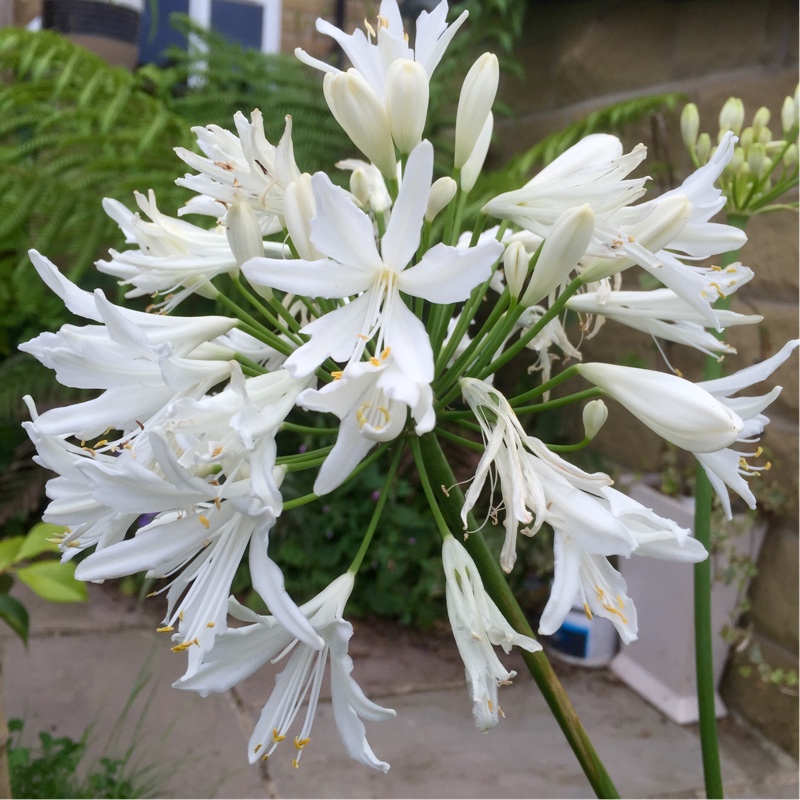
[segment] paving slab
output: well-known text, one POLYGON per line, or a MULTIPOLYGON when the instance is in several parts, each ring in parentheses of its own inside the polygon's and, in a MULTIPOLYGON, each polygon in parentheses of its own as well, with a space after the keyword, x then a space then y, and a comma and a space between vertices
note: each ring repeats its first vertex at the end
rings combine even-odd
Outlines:
MULTIPOLYGON (((157 797, 323 797, 424 798, 455 797, 590 797, 594 795, 517 654, 502 657, 505 664, 521 673, 511 686, 501 689, 500 702, 507 718, 485 735, 474 729, 462 666, 450 634, 417 632, 385 621, 356 621, 351 648, 356 679, 372 699, 397 711, 397 719, 367 724, 368 739, 378 757, 392 764, 387 776, 349 761, 336 733, 327 688, 298 770, 291 767, 294 749, 290 742, 278 747, 265 770, 247 765, 245 744, 282 665, 269 665, 233 692, 203 699, 170 688, 184 668, 185 657, 170 653, 168 637, 154 633, 164 605, 157 598, 143 607, 102 587, 90 586, 91 603, 56 607, 22 595, 31 612, 32 634, 28 651, 14 637, 2 636, 7 714, 25 719, 27 742, 33 743, 40 729, 78 739, 91 724, 91 754, 98 757, 106 746, 112 756, 133 747, 132 764, 156 766, 157 797), (135 684, 147 678, 124 723, 117 720, 135 684)), ((555 668, 623 797, 702 797, 702 769, 697 726, 677 726, 605 670, 586 670, 555 662, 555 668)), ((729 718, 721 722, 722 767, 728 797, 798 797, 797 763, 729 718)))

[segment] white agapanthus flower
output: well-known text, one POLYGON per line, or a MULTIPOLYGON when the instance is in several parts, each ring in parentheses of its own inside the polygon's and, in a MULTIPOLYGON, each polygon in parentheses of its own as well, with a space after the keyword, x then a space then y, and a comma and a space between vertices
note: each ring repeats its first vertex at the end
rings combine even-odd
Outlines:
MULTIPOLYGON (((192 293, 213 298, 217 291, 211 284, 212 278, 237 271, 239 266, 223 229, 219 227, 207 230, 180 219, 167 216, 158 210, 154 193, 150 191, 146 197, 138 192, 134 193, 137 204, 150 221, 145 220, 115 200, 108 198, 103 200, 104 211, 120 226, 128 244, 138 245, 138 249, 122 251, 110 250, 111 260, 99 260, 96 264, 99 271, 118 277, 121 285, 130 287, 125 296, 129 298, 168 295, 155 306, 170 312, 192 293)), ((281 243, 262 242, 259 237, 260 256, 266 251, 275 256, 285 254, 285 248, 281 243)))
POLYGON ((510 683, 516 672, 505 669, 494 651, 494 646, 501 646, 507 654, 514 645, 531 653, 541 649, 541 645, 531 638, 518 633, 511 626, 485 591, 478 569, 465 547, 451 535, 443 542, 442 560, 446 581, 445 589, 448 615, 459 652, 464 663, 468 687, 473 703, 473 715, 477 727, 484 732, 497 724, 503 713, 498 702, 498 687, 510 683))
MULTIPOLYGON (((766 394, 755 397, 731 397, 736 393, 766 379, 789 358, 795 348, 800 345, 800 339, 789 340, 774 356, 759 363, 738 371, 730 376, 702 382, 698 385, 739 416, 745 424, 736 441, 751 445, 757 443, 769 420, 762 412, 776 399, 782 390, 779 385, 766 394)), ((727 487, 737 493, 752 510, 756 507, 756 500, 746 480, 769 468, 769 464, 758 466, 749 463, 747 459, 760 457, 761 448, 745 452, 729 447, 716 452, 695 454, 721 502, 726 515, 730 520, 732 513, 727 487)))
POLYGON ((427 251, 417 265, 408 266, 418 247, 432 178, 433 147, 424 140, 409 157, 400 191, 378 249, 371 219, 322 173, 312 177, 318 210, 311 223, 311 239, 315 247, 328 257, 317 261, 264 259, 254 259, 243 266, 244 272, 252 283, 311 297, 334 298, 356 298, 306 325, 302 330, 311 340, 297 349, 287 360, 285 366, 295 376, 309 375, 329 357, 339 362, 359 362, 370 340, 378 354, 390 347, 394 361, 411 382, 428 385, 433 379, 433 355, 425 326, 403 302, 400 293, 438 303, 454 303, 467 299, 474 287, 489 278, 492 266, 502 252, 502 245, 493 239, 468 249, 439 244, 427 251))
POLYGON ((292 764, 297 766, 305 748, 309 744, 326 666, 330 665, 331 699, 335 723, 348 755, 361 764, 386 772, 390 766, 376 757, 368 744, 362 719, 374 721, 392 718, 396 713, 369 701, 351 675, 353 663, 348 653, 348 644, 353 632, 351 625, 341 617, 353 587, 354 576, 348 572, 338 578, 317 596, 298 609, 319 638, 319 646, 312 647, 300 641, 284 627, 276 616, 260 616, 230 599, 229 613, 246 626, 228 630, 216 640, 214 648, 203 656, 203 661, 195 672, 182 678, 174 684, 177 688, 196 691, 205 696, 213 692, 224 692, 245 679, 266 664, 288 658, 285 668, 276 678, 275 689, 264 707, 248 744, 248 756, 251 763, 267 759, 287 736, 303 704, 308 701, 300 731, 294 737, 295 756, 292 764))
POLYGON ((290 184, 300 179, 301 173, 295 162, 291 133, 292 127, 291 118, 287 116, 285 130, 278 145, 272 145, 265 136, 262 113, 257 109, 252 112, 250 121, 239 111, 233 116, 238 136, 215 125, 192 128, 204 157, 183 148, 175 148, 177 155, 200 174, 186 176, 177 180, 177 184, 198 193, 198 197, 191 199, 178 213, 182 215, 196 212, 223 220, 229 207, 238 202, 246 202, 256 214, 262 233, 266 235, 280 231, 283 227, 283 209, 284 193, 290 184))

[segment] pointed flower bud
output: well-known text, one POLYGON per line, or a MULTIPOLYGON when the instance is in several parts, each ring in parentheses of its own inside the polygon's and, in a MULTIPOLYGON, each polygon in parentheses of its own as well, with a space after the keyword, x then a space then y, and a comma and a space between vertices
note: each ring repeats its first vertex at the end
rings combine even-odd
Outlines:
POLYGON ((561 284, 566 282, 589 246, 595 225, 595 215, 589 203, 566 211, 559 216, 544 243, 527 288, 520 301, 522 305, 529 307, 535 305, 561 284))
POLYGON ((696 153, 698 161, 701 165, 708 162, 711 152, 711 141, 710 136, 706 131, 698 137, 696 148, 696 153))
POLYGON ((689 381, 671 374, 642 369, 602 363, 576 364, 578 373, 616 400, 648 427, 667 441, 694 453, 709 453, 723 450, 735 442, 744 426, 741 418, 704 389, 689 381))
POLYGON ((798 126, 798 110, 793 97, 787 96, 784 100, 781 112, 781 117, 782 127, 784 135, 788 137, 789 133, 798 126))
POLYGON ((464 81, 459 100, 456 122, 454 167, 458 169, 462 168, 470 156, 483 130, 495 98, 499 81, 499 61, 493 53, 485 53, 473 64, 464 81))
POLYGON ((596 399, 587 403, 583 409, 582 416, 586 439, 590 440, 594 438, 605 423, 608 416, 608 410, 606 405, 602 399, 596 399))
POLYGON ((752 126, 756 135, 760 134, 761 130, 769 125, 771 115, 769 109, 763 106, 758 109, 753 118, 752 126))
POLYGON ((301 176, 299 180, 293 182, 286 188, 284 196, 284 217, 286 229, 300 258, 311 261, 321 258, 321 254, 312 244, 310 238, 311 230, 310 223, 316 212, 316 205, 310 175, 306 173, 301 176))
POLYGON ((427 115, 429 96, 429 77, 420 63, 409 59, 397 59, 392 63, 387 72, 385 82, 385 105, 392 137, 399 151, 407 155, 421 141, 427 115))
POLYGON ((758 132, 757 141, 765 145, 769 144, 772 140, 772 133, 770 128, 766 127, 762 127, 758 132))
POLYGON ((730 97, 723 106, 720 113, 719 122, 720 131, 724 133, 726 130, 731 130, 737 135, 741 132, 744 121, 745 111, 743 101, 738 98, 730 97))
POLYGON ((765 166, 766 156, 766 152, 762 143, 755 143, 749 150, 747 158, 747 162, 751 172, 755 177, 760 177, 765 166))
POLYGON ((528 275, 530 259, 522 242, 514 241, 508 245, 504 254, 503 263, 505 278, 511 297, 519 299, 522 293, 524 285, 528 275))
POLYGON ((461 187, 464 192, 470 192, 474 186, 483 166, 491 141, 493 129, 493 114, 490 112, 471 154, 463 166, 459 177, 461 187))
POLYGON ((739 144, 746 152, 752 144, 755 138, 754 133, 752 127, 748 127, 743 130, 739 138, 739 144))
POLYGON ((239 267, 252 258, 264 256, 263 240, 259 223, 253 208, 246 202, 239 201, 232 204, 225 217, 225 229, 229 245, 239 267))
POLYGON ((349 184, 351 192, 358 202, 361 207, 368 209, 369 205, 370 189, 369 180, 364 169, 358 168, 352 171, 349 184))
POLYGON ((783 162, 787 167, 791 167, 798 163, 798 149, 796 144, 792 143, 787 149, 783 157, 783 162))
POLYGON ((699 115, 697 107, 694 103, 690 103, 685 106, 681 115, 680 124, 682 137, 685 144, 690 153, 694 153, 699 132, 699 115))
POLYGON ((394 148, 388 119, 382 103, 368 83, 355 69, 350 69, 346 72, 334 73, 326 73, 323 83, 324 96, 334 117, 360 151, 388 178, 394 178, 396 174, 396 162, 394 148))
POLYGON ((425 214, 425 221, 432 222, 439 212, 451 202, 457 192, 458 186, 455 180, 448 176, 437 179, 432 185, 425 214))

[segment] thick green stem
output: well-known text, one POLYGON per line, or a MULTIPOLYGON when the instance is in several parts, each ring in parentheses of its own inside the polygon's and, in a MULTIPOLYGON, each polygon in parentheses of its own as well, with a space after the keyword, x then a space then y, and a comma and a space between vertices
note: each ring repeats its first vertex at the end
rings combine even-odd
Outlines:
MULTIPOLYGON (((700 736, 706 794, 708 798, 723 798, 723 788, 720 763, 715 704, 715 686, 713 664, 713 631, 711 617, 712 568, 710 558, 694 566, 695 656, 700 736)), ((698 463, 696 473, 694 531, 696 539, 710 552, 711 548, 711 514, 714 492, 702 466, 698 463)), ((722 373, 721 363, 710 356, 705 362, 704 379, 708 380, 720 377, 722 373)), ((727 222, 743 230, 748 220, 748 215, 728 213, 727 222)), ((723 255, 720 262, 723 268, 736 261, 740 252, 734 251, 723 255)), ((720 300, 717 308, 729 307, 729 300, 720 300)))
MULTIPOLYGON (((603 798, 619 798, 618 793, 580 722, 576 712, 543 652, 529 653, 522 651, 522 656, 531 674, 572 749, 597 796, 603 798)), ((487 591, 511 625, 522 634, 534 638, 533 632, 508 585, 496 559, 490 551, 474 520, 470 519, 468 523, 472 531, 464 543, 478 568, 487 591)), ((427 435, 419 439, 419 448, 432 484, 450 487, 437 503, 451 532, 462 530, 460 511, 464 497, 435 435, 427 435)))

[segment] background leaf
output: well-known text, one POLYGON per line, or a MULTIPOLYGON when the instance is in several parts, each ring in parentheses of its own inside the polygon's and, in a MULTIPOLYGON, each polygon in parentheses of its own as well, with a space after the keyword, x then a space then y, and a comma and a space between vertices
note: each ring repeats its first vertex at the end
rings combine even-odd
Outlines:
POLYGON ((85 584, 76 580, 74 576, 75 566, 74 562, 61 563, 57 561, 42 561, 17 570, 17 577, 43 599, 60 603, 85 601, 87 597, 87 592, 85 584))

